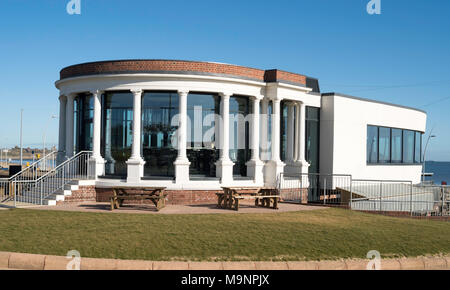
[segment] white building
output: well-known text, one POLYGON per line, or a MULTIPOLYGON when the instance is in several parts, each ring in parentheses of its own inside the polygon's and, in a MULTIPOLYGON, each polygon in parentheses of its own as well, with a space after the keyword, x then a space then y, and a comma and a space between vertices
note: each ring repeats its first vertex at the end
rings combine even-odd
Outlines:
POLYGON ((313 174, 348 174, 361 179, 388 179, 420 181, 421 171, 421 137, 425 131, 426 113, 416 109, 336 94, 320 94, 318 80, 302 75, 276 70, 262 70, 218 63, 163 60, 127 60, 87 63, 68 67, 62 70, 56 86, 60 91, 60 126, 59 151, 66 159, 81 151, 88 150, 94 152, 91 162, 95 165, 96 189, 118 186, 165 186, 175 197, 190 194, 190 199, 185 203, 216 198, 212 195, 223 186, 276 186, 278 181, 286 176, 313 174))

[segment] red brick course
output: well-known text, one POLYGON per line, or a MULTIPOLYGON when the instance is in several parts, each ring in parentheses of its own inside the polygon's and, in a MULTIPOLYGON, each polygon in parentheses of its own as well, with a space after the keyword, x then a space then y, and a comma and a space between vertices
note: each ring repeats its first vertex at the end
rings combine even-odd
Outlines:
POLYGON ((114 61, 94 62, 75 65, 67 67, 61 70, 60 75, 60 79, 89 75, 107 74, 128 73, 169 72, 189 72, 206 74, 232 76, 260 81, 271 82, 283 81, 301 85, 306 85, 306 76, 298 74, 277 70, 263 70, 235 65, 205 62, 170 60, 118 60, 114 61))

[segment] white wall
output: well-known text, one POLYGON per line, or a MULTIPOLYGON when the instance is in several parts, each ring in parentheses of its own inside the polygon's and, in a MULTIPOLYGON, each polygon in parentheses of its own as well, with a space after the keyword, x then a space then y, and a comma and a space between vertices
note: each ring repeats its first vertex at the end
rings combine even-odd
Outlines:
POLYGON ((351 174, 354 179, 410 180, 414 183, 420 183, 422 165, 367 165, 366 155, 367 139, 367 125, 383 126, 425 132, 426 126, 426 114, 417 110, 386 104, 337 95, 322 96, 321 131, 321 140, 320 159, 321 173, 346 174, 351 174))

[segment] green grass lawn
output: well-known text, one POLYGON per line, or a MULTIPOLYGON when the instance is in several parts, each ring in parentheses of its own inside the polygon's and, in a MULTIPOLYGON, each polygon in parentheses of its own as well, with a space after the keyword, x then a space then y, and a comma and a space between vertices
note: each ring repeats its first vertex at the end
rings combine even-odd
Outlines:
POLYGON ((395 218, 361 213, 340 209, 323 209, 311 211, 265 214, 167 215, 90 213, 15 209, 0 211, 0 251, 6 251, 60 255, 65 255, 70 250, 78 250, 82 257, 159 260, 309 260, 346 258, 364 258, 369 250, 378 250, 383 257, 416 256, 428 254, 450 254, 450 223, 444 222, 395 218))

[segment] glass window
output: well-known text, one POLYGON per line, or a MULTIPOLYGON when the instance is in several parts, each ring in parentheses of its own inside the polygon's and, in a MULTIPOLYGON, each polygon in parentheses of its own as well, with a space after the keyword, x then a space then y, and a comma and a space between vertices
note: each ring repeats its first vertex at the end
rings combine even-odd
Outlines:
POLYGON ((143 157, 146 162, 144 169, 144 176, 174 176, 174 162, 177 156, 176 138, 175 138, 177 127, 172 120, 179 112, 179 97, 177 92, 145 92, 143 95, 142 118, 142 135, 143 157))
POLYGON ((246 163, 250 160, 249 135, 249 126, 248 117, 250 108, 249 107, 249 98, 244 96, 237 96, 235 95, 230 98, 230 158, 235 164, 233 168, 233 174, 237 176, 247 176, 247 170, 246 163))
POLYGON ((319 156, 320 134, 320 109, 315 107, 311 107, 307 106, 305 109, 306 115, 306 144, 305 157, 309 164, 310 162, 309 173, 319 173, 319 156))
POLYGON ((415 135, 414 131, 407 130, 403 130, 403 163, 413 163, 414 159, 414 149, 415 135))
POLYGON ((190 93, 188 96, 187 107, 188 123, 187 152, 188 158, 191 162, 190 169, 191 176, 206 176, 215 177, 216 173, 215 162, 217 161, 219 154, 216 143, 220 140, 215 136, 219 126, 217 117, 220 115, 220 97, 214 94, 196 93, 190 93))
POLYGON ((76 97, 74 106, 74 132, 76 133, 75 138, 75 150, 78 152, 86 150, 87 151, 91 151, 93 146, 93 122, 94 106, 93 102, 94 100, 92 94, 81 94, 76 97))
POLYGON ((123 178, 127 175, 127 166, 126 161, 131 157, 132 133, 133 111, 133 95, 129 92, 107 92, 103 98, 103 112, 102 117, 103 123, 102 154, 106 162, 105 167, 105 174, 111 176, 115 176, 123 178))
POLYGON ((391 130, 390 128, 380 127, 379 130, 379 162, 382 163, 389 163, 391 158, 390 157, 391 130))
POLYGON ((422 144, 422 133, 420 132, 415 132, 415 155, 414 162, 416 163, 420 163, 422 162, 421 158, 422 144))
POLYGON ((374 126, 368 126, 367 133, 367 162, 370 163, 377 163, 378 161, 378 127, 374 126))
POLYGON ((402 161, 402 130, 400 129, 392 129, 392 145, 391 147, 392 151, 391 162, 394 163, 401 163, 402 161))

